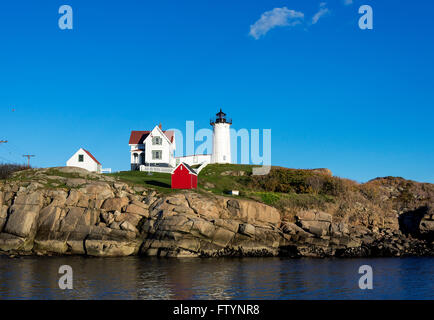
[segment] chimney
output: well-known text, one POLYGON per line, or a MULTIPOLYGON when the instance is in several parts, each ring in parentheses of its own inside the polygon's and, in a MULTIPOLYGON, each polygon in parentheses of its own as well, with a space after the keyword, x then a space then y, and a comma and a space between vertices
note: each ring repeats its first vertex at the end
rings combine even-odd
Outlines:
POLYGON ((160 122, 159 125, 160 130, 162 130, 162 124, 160 122))

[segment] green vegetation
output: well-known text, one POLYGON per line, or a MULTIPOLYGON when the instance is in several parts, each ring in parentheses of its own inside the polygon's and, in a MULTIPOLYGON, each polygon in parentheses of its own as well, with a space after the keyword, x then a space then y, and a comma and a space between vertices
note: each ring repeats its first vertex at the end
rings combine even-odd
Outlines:
POLYGON ((122 171, 115 173, 107 174, 107 176, 115 177, 121 181, 154 189, 162 193, 168 193, 176 191, 171 188, 171 175, 167 173, 150 173, 138 171, 122 171))
POLYGON ((216 194, 224 194, 231 190, 239 190, 241 191, 246 190, 246 184, 250 181, 250 177, 252 174, 252 170, 253 166, 247 165, 219 164, 210 164, 201 171, 199 175, 198 184, 199 188, 204 188, 216 194))
MULTIPOLYGON (((229 190, 240 190, 240 197, 252 199, 280 208, 302 208, 306 209, 317 208, 323 208, 328 204, 334 202, 336 197, 344 193, 356 183, 350 181, 333 177, 324 173, 312 170, 299 170, 274 167, 268 175, 262 176, 252 176, 252 169, 256 166, 246 165, 224 164, 210 164, 203 169, 199 175, 198 192, 205 193, 213 193, 219 195, 228 195, 229 190)), ((171 174, 159 173, 150 173, 135 171, 124 171, 107 175, 117 178, 122 181, 154 189, 163 193, 177 192, 171 188, 171 174)))
POLYGON ((249 192, 243 193, 245 197, 264 203, 268 205, 273 206, 279 209, 297 209, 319 209, 326 210, 327 204, 331 204, 335 202, 335 197, 325 195, 307 194, 285 193, 263 192, 258 192, 253 191, 249 192))

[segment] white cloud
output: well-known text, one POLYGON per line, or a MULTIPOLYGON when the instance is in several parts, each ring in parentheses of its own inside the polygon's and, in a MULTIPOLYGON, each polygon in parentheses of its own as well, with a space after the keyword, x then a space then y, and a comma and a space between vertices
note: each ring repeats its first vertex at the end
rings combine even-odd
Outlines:
POLYGON ((303 12, 298 12, 294 10, 291 10, 286 7, 280 8, 274 8, 273 10, 264 12, 259 19, 254 24, 250 26, 250 30, 249 34, 256 39, 258 39, 266 34, 270 30, 276 27, 283 27, 287 26, 289 27, 297 25, 303 22, 304 16, 303 12))
POLYGON ((326 15, 330 13, 330 10, 326 7, 326 3, 325 2, 321 2, 323 3, 320 3, 320 8, 318 12, 312 17, 312 24, 316 24, 319 20, 321 18, 326 15))
POLYGON ((344 4, 345 5, 349 5, 353 4, 353 0, 343 0, 344 4))

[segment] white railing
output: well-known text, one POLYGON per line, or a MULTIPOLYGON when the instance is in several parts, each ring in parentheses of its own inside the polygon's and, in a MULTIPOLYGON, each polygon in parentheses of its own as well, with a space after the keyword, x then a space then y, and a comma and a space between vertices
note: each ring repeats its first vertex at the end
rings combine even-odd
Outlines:
POLYGON ((150 166, 140 165, 139 168, 140 171, 147 172, 153 172, 168 173, 172 173, 172 172, 174 168, 170 167, 162 167, 150 166))

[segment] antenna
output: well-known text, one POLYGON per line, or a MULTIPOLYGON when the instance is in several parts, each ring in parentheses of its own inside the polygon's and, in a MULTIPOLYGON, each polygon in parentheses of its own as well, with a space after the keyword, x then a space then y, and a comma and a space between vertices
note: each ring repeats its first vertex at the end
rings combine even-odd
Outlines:
POLYGON ((27 166, 30 167, 30 159, 31 157, 35 157, 35 155, 23 155, 23 157, 27 157, 27 162, 28 162, 27 166))

